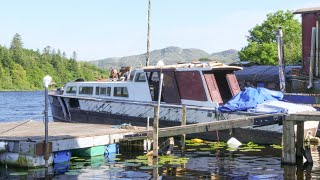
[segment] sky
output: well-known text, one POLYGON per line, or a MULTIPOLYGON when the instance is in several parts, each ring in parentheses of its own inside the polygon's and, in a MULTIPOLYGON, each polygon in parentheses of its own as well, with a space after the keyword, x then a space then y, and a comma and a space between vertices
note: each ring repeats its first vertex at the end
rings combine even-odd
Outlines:
MULTIPOLYGON (((42 49, 47 46, 66 52, 67 56, 71 56, 74 50, 77 54, 78 60, 95 60, 110 57, 119 57, 146 53, 148 0, 56 0, 52 1, 34 0, 25 1, 17 0, 0 0, 0 44, 9 47, 15 33, 21 34, 25 49, 42 49)), ((198 48, 210 53, 231 49, 239 50, 247 44, 246 37, 249 30, 266 19, 266 14, 275 12, 279 10, 294 10, 306 7, 320 7, 320 2, 316 0, 271 0, 265 1, 245 0, 151 0, 151 21, 150 50, 165 48, 169 46, 177 46, 183 48, 198 48)), ((300 15, 296 15, 296 19, 300 19, 300 15)))

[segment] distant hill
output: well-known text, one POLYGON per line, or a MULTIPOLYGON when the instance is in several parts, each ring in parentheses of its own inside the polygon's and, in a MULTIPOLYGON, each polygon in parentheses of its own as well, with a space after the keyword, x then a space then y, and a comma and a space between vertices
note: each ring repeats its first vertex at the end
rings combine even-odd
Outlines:
POLYGON ((223 52, 212 53, 211 55, 211 59, 219 61, 224 63, 229 64, 233 62, 239 61, 240 60, 239 58, 238 51, 233 49, 229 49, 231 50, 221 51, 223 52))
MULTIPOLYGON (((150 65, 155 65, 160 59, 167 65, 171 64, 175 64, 179 62, 188 62, 195 61, 201 59, 207 59, 214 60, 228 64, 237 61, 239 61, 238 52, 237 50, 229 50, 210 54, 200 49, 191 48, 187 49, 183 49, 178 47, 168 47, 163 49, 155 50, 150 52, 150 65)), ((116 67, 118 68, 122 66, 131 66, 136 67, 145 66, 146 54, 143 54, 135 55, 131 56, 119 57, 113 57, 100 60, 89 61, 89 63, 96 65, 99 67, 104 68, 116 67)))

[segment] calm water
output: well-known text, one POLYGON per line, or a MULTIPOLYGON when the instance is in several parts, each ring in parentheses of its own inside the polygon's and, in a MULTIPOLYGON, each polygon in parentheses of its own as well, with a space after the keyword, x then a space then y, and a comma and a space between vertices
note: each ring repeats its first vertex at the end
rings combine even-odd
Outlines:
MULTIPOLYGON (((157 175, 162 179, 320 179, 319 152, 316 146, 312 148, 312 154, 314 161, 313 165, 297 167, 295 166, 281 166, 281 149, 277 149, 270 146, 266 146, 258 152, 247 152, 238 150, 234 151, 227 150, 226 147, 213 149, 207 144, 196 146, 188 144, 185 158, 181 159, 181 154, 178 147, 175 147, 173 154, 176 157, 167 159, 160 158, 158 166, 152 166, 153 159, 138 158, 144 153, 123 152, 110 156, 99 156, 90 158, 78 157, 74 157, 70 163, 56 165, 52 167, 46 172, 45 169, 35 169, 19 168, 0 166, 0 179, 22 179, 43 178, 47 173, 47 177, 54 179, 151 179, 157 175)), ((0 92, 0 122, 18 121, 31 119, 35 120, 42 121, 44 106, 44 91, 38 91, 36 92, 0 92)))
MULTIPOLYGON (((45 107, 44 104, 44 91, 33 91, 31 92, 0 92, 0 122, 1 122, 24 121, 29 119, 34 120, 42 121, 43 117, 43 112, 45 107)), ((49 119, 53 119, 51 117, 51 111, 49 111, 49 119)))

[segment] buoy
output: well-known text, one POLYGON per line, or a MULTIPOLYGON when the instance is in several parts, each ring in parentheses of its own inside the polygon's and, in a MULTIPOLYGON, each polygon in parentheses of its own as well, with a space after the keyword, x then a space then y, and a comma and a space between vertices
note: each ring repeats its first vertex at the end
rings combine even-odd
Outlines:
POLYGON ((235 138, 233 137, 231 138, 227 141, 228 146, 232 148, 236 148, 240 146, 241 145, 243 144, 235 138))
POLYGON ((192 142, 196 143, 200 143, 204 142, 204 140, 196 138, 195 139, 191 139, 192 142))

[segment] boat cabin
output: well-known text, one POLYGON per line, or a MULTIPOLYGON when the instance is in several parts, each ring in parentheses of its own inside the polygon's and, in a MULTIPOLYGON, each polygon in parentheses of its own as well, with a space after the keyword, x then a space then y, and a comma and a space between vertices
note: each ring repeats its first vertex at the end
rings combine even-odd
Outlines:
POLYGON ((134 101, 155 102, 160 98, 162 103, 175 104, 181 104, 211 107, 216 107, 220 104, 225 103, 238 93, 240 90, 238 83, 233 71, 243 69, 240 67, 232 66, 228 66, 215 62, 211 62, 209 63, 198 63, 180 64, 160 67, 154 66, 150 66, 135 70, 131 72, 129 78, 125 81, 91 82, 71 82, 66 84, 64 95, 82 97, 86 97, 110 99, 114 99, 134 101), (163 73, 163 84, 161 97, 158 97, 159 91, 160 73, 163 73))

